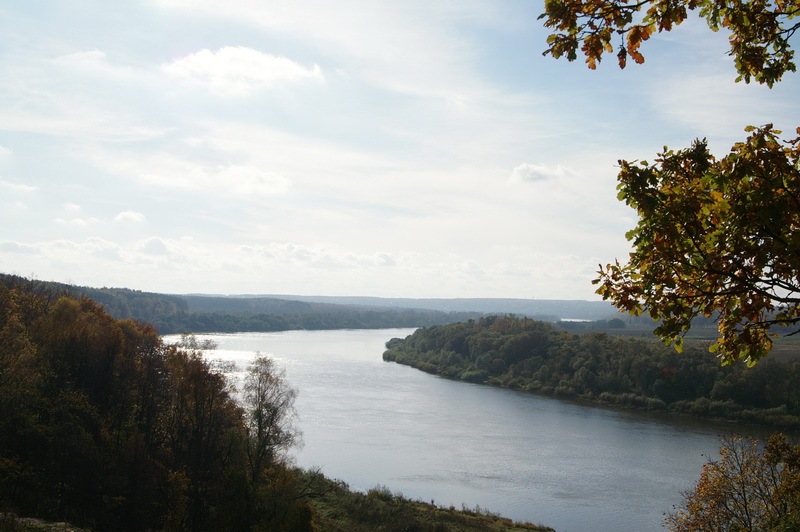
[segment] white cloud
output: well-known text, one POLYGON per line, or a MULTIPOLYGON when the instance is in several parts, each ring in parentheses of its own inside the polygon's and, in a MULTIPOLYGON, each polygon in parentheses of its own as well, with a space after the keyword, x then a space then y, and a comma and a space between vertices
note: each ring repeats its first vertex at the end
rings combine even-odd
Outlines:
POLYGON ((112 263, 116 263, 123 260, 122 248, 117 243, 98 237, 92 237, 86 240, 85 244, 80 244, 79 247, 86 250, 86 252, 97 258, 113 261, 112 263))
POLYGON ((105 61, 106 57, 106 53, 95 49, 96 50, 77 52, 61 56, 56 59, 56 61, 66 64, 83 65, 96 65, 97 63, 105 61))
POLYGON ((458 93, 485 94, 489 85, 471 74, 472 60, 482 52, 457 32, 463 23, 473 29, 499 28, 504 29, 519 23, 515 16, 490 2, 432 2, 421 0, 398 2, 365 2, 346 0, 334 3, 316 1, 312 2, 241 0, 230 0, 224 3, 213 0, 194 0, 190 2, 170 0, 157 0, 162 7, 215 19, 226 19, 267 32, 285 42, 296 42, 322 56, 331 58, 335 66, 356 78, 398 93, 448 100, 458 93))
POLYGON ((0 120, 5 131, 27 132, 65 137, 71 142, 88 139, 107 140, 139 140, 163 135, 164 129, 148 124, 149 113, 143 110, 150 99, 161 97, 165 90, 154 83, 164 78, 155 68, 135 68, 109 61, 105 53, 97 50, 57 55, 48 51, 33 46, 27 50, 3 57, 2 75, 0 79, 0 120))
POLYGON ((83 218, 76 217, 71 219, 57 218, 53 220, 58 224, 63 225, 71 225, 81 227, 86 227, 93 224, 100 222, 100 220, 93 217, 83 218))
POLYGON ((0 249, 4 252, 12 253, 29 254, 37 254, 41 251, 34 245, 20 243, 15 241, 0 241, 0 249))
POLYGON ((249 165, 204 165, 178 159, 167 157, 160 160, 164 165, 140 169, 144 171, 136 177, 149 184, 203 192, 244 197, 259 197, 277 194, 285 192, 289 187, 291 181, 277 174, 260 170, 259 168, 249 165))
POLYGON ((290 181, 284 177, 275 173, 263 171, 252 165, 227 165, 216 167, 207 171, 207 179, 212 180, 223 188, 243 197, 270 195, 286 192, 290 185, 290 181))
POLYGON ((164 135, 164 130, 145 125, 141 114, 124 109, 124 104, 114 108, 104 108, 100 101, 87 98, 85 93, 81 94, 72 92, 67 87, 58 87, 58 82, 53 80, 31 79, 22 79, 17 83, 4 86, 0 80, 0 119, 5 130, 59 136, 75 141, 79 139, 116 140, 120 141, 150 139, 164 135))
POLYGON ((205 85, 213 92, 230 95, 245 95, 260 89, 268 89, 286 83, 293 83, 307 81, 320 81, 324 79, 320 68, 317 64, 310 68, 306 68, 287 58, 281 57, 244 47, 224 47, 216 51, 204 49, 161 66, 164 72, 175 78, 205 85))
MULTIPOLYGON (((63 239, 23 244, 12 241, 0 241, 0 250, 36 255, 41 258, 41 262, 37 262, 32 265, 32 271, 40 272, 48 276, 57 274, 59 267, 65 264, 85 265, 87 256, 95 256, 106 259, 120 259, 120 248, 118 244, 98 237, 91 237, 82 242, 63 239)), ((109 269, 105 266, 100 266, 100 270, 109 269)), ((94 273, 90 267, 87 273, 94 273)))
POLYGON ((672 123, 686 126, 697 133, 696 137, 744 138, 744 128, 749 125, 759 126, 770 122, 782 129, 792 131, 796 125, 790 118, 797 107, 791 100, 798 89, 797 80, 791 76, 771 89, 756 83, 734 83, 735 75, 729 68, 694 73, 690 76, 679 78, 673 77, 667 80, 660 79, 653 85, 652 96, 655 107, 672 123))
POLYGON ((168 255, 170 251, 168 244, 163 240, 157 237, 152 237, 138 243, 137 250, 143 253, 151 255, 168 255))
POLYGON ((524 182, 536 182, 553 180, 576 175, 576 173, 570 169, 561 165, 551 166, 544 164, 523 163, 513 169, 509 177, 509 181, 513 183, 524 182))
POLYGON ((9 189, 18 192, 34 192, 40 188, 37 186, 20 183, 15 183, 3 180, 0 180, 0 187, 9 189))
POLYGON ((76 78, 84 76, 91 77, 98 83, 102 84, 107 81, 125 83, 127 87, 151 83, 155 78, 156 71, 148 68, 135 68, 131 66, 109 58, 107 53, 97 49, 75 52, 59 56, 53 60, 59 71, 65 74, 70 78, 76 78))
POLYGON ((251 254, 267 261, 289 264, 296 267, 327 270, 327 271, 390 267, 396 264, 397 258, 394 254, 386 252, 362 253, 341 249, 335 246, 323 244, 281 243, 272 243, 265 246, 241 246, 240 253, 251 254))
MULTIPOLYGON (((139 153, 113 149, 92 152, 86 155, 96 167, 118 176, 125 176, 139 181, 147 185, 243 199, 257 199, 284 193, 291 188, 291 180, 278 173, 265 170, 254 164, 220 164, 204 163, 189 156, 183 156, 162 152, 139 153)), ((248 156, 239 152, 228 154, 232 157, 248 156)))
POLYGON ((12 149, 4 146, 0 146, 0 160, 1 160, 8 157, 12 155, 12 149))
POLYGON ((146 221, 145 215, 139 212, 128 210, 119 213, 115 218, 115 221, 122 222, 129 222, 140 223, 146 221))

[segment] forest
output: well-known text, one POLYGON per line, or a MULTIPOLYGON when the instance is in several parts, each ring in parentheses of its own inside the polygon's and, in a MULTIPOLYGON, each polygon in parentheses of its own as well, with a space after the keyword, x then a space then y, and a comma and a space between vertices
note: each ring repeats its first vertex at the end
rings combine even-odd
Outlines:
POLYGON ((253 470, 252 447, 259 443, 276 450, 269 441, 259 441, 250 430, 249 413, 236 402, 223 376, 213 371, 198 352, 164 344, 153 325, 133 320, 115 320, 91 299, 48 298, 21 287, 2 283, 0 287, 0 411, 0 509, 22 515, 56 519, 96 530, 231 530, 257 527, 309 531, 310 507, 300 495, 300 484, 280 453, 273 453, 253 470))
POLYGON ((27 290, 52 298, 61 295, 76 298, 87 297, 98 303, 114 318, 140 320, 152 324, 160 334, 177 334, 187 331, 196 333, 213 332, 265 332, 295 330, 406 328, 451 323, 479 317, 479 312, 447 312, 421 309, 399 308, 378 308, 359 305, 342 305, 286 300, 269 297, 235 297, 161 294, 121 288, 99 288, 76 286, 55 282, 32 280, 12 275, 0 273, 0 282, 25 284, 27 290))
POLYGON ((750 369, 742 361, 723 366, 702 341, 688 342, 682 354, 653 339, 628 337, 600 332, 574 333, 544 322, 512 316, 487 316, 477 320, 420 329, 405 339, 394 338, 388 342, 384 360, 409 365, 427 372, 453 379, 493 385, 547 395, 629 407, 677 412, 694 416, 765 424, 783 430, 800 429, 800 361, 787 357, 779 361, 777 356, 766 358, 750 369))
POLYGON ((357 531, 361 530, 478 531, 550 530, 543 527, 517 523, 484 512, 441 508, 377 489, 365 494, 350 491, 345 484, 292 466, 289 452, 301 436, 293 424, 295 392, 269 358, 256 357, 237 391, 221 370, 206 362, 191 334, 175 345, 166 345, 153 325, 141 321, 113 318, 95 301, 55 293, 43 294, 39 284, 6 277, 0 281, 0 428, 0 531, 41 530, 18 518, 30 517, 95 531, 154 530, 175 531, 357 531))

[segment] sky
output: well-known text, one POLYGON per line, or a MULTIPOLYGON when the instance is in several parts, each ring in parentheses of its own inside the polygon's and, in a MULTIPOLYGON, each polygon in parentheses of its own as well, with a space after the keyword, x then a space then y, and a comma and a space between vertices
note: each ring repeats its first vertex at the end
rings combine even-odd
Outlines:
POLYGON ((733 82, 736 76, 724 36, 693 20, 644 44, 645 64, 619 69, 611 56, 593 72, 582 63, 543 57, 548 32, 539 19, 542 2, 503 0, 306 1, 230 0, 55 1, 5 1, 0 16, 0 271, 42 280, 170 293, 342 295, 425 298, 486 297, 599 300, 591 283, 600 264, 626 259, 631 247, 623 235, 636 225, 635 212, 616 199, 617 160, 652 160, 665 145, 679 150, 704 137, 719 157, 745 136, 744 126, 773 123, 789 137, 800 123, 800 82, 794 73, 772 88, 733 82))

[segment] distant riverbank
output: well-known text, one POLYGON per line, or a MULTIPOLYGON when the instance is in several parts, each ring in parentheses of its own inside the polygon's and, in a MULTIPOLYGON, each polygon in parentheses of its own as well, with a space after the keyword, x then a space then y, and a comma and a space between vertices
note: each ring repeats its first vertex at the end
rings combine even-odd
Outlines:
POLYGON ((702 346, 689 345, 682 354, 651 339, 631 338, 600 333, 571 334, 546 323, 525 318, 503 317, 486 317, 476 321, 420 329, 406 339, 393 339, 387 345, 384 360, 400 363, 447 378, 490 385, 560 398, 576 399, 590 403, 656 411, 666 411, 703 418, 759 424, 783 431, 800 431, 800 363, 795 359, 783 361, 767 358, 751 369, 739 364, 724 366, 702 346))

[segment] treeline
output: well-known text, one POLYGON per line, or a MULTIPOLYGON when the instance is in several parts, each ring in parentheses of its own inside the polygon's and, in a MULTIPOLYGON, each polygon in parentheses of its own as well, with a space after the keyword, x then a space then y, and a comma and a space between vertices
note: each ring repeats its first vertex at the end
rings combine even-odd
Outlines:
POLYGON ((367 329, 398 328, 411 328, 456 322, 479 317, 479 313, 450 313, 407 310, 355 310, 343 308, 335 312, 276 314, 230 314, 218 312, 209 313, 189 312, 179 312, 171 315, 155 317, 152 322, 161 334, 171 334, 189 331, 198 333, 207 332, 266 332, 294 330, 367 329))
POLYGON ((35 517, 96 531, 301 531, 416 530, 429 532, 539 530, 531 525, 520 526, 495 516, 441 509, 381 492, 358 495, 316 473, 291 468, 286 453, 298 436, 291 423, 294 393, 269 358, 256 357, 235 397, 226 376, 206 362, 190 335, 179 345, 165 345, 154 326, 140 321, 113 319, 96 301, 68 297, 43 284, 0 278, 0 530, 31 530, 17 516, 35 517))
POLYGON ((244 297, 183 296, 152 293, 120 288, 102 288, 80 287, 60 283, 32 280, 0 273, 0 283, 25 286, 27 290, 51 299, 58 296, 85 297, 97 302, 114 318, 139 320, 153 324, 161 335, 186 332, 267 332, 291 330, 405 328, 428 326, 475 319, 483 315, 476 312, 448 312, 414 309, 386 309, 284 300, 275 298, 244 297))
POLYGON ((382 358, 450 378, 494 385, 548 395, 657 410, 668 410, 700 416, 767 424, 785 429, 800 429, 800 362, 782 362, 768 358, 749 369, 743 364, 724 366, 701 345, 689 346, 681 353, 654 340, 614 336, 603 333, 574 334, 549 324, 525 318, 490 316, 474 321, 419 329, 407 339, 391 339, 382 358))

